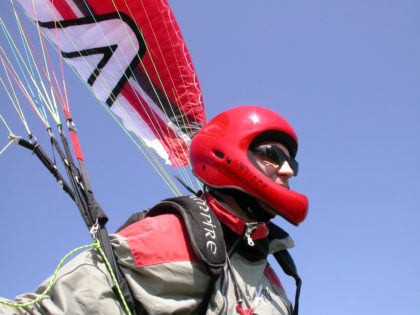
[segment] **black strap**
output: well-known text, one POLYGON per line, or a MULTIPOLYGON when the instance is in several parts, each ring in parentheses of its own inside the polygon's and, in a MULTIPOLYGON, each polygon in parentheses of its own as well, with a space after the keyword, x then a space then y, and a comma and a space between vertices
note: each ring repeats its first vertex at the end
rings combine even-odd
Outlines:
MULTIPOLYGON (((125 299, 131 311, 135 315, 142 314, 139 310, 135 300, 126 280, 118 266, 105 225, 108 220, 108 218, 94 197, 88 181, 87 174, 83 164, 79 164, 81 168, 81 172, 74 164, 68 143, 61 126, 59 126, 60 135, 64 149, 64 153, 55 137, 49 129, 50 139, 53 146, 57 151, 65 167, 71 186, 69 186, 60 173, 55 165, 36 142, 33 144, 21 138, 16 138, 18 144, 28 149, 33 151, 40 160, 60 184, 63 189, 75 202, 89 231, 92 233, 92 227, 96 227, 95 235, 98 239, 104 252, 106 257, 110 263, 119 285, 121 288, 125 299)), ((120 295, 116 294, 119 300, 120 295)), ((115 287, 113 289, 115 294, 115 287)))
MULTIPOLYGON (((274 253, 273 255, 285 273, 295 279, 296 286, 295 301, 293 311, 293 315, 298 315, 299 304, 299 300, 302 281, 297 272, 296 266, 289 252, 285 249, 274 253)), ((270 222, 268 226, 270 231, 270 238, 274 237, 283 238, 288 237, 288 233, 281 229, 281 228, 270 222)))
POLYGON ((204 263, 211 275, 215 274, 219 276, 226 261, 226 251, 222 228, 219 221, 213 212, 204 200, 194 196, 186 196, 167 199, 159 203, 148 212, 147 216, 157 215, 163 213, 173 212, 181 216, 188 233, 190 241, 195 253, 200 261, 204 263))
POLYGON ((48 170, 55 178, 65 192, 69 195, 71 199, 75 200, 75 197, 73 191, 64 179, 53 162, 49 158, 38 143, 31 143, 21 138, 17 138, 17 144, 34 152, 34 153, 43 164, 48 170))
MULTIPOLYGON (((119 273, 120 277, 119 285, 122 293, 123 293, 124 298, 130 310, 131 314, 136 315, 146 315, 148 314, 141 303, 137 301, 131 289, 128 284, 128 283, 119 266, 118 264, 117 266, 117 272, 119 273)), ((119 293, 115 285, 112 289, 116 296, 119 296, 119 293)))
POLYGON ((164 200, 148 210, 134 214, 116 231, 118 232, 130 225, 138 221, 143 219, 147 216, 156 216, 168 213, 173 213, 181 217, 188 233, 189 239, 196 255, 200 261, 206 266, 211 275, 215 274, 219 276, 226 260, 226 254, 225 243, 222 228, 219 221, 206 202, 199 198, 194 196, 182 196, 164 200))
MULTIPOLYGON (((212 210, 209 207, 205 201, 195 196, 183 196, 164 200, 148 210, 134 214, 116 231, 118 232, 132 224, 149 216, 156 216, 168 213, 173 213, 181 217, 188 233, 189 239, 196 255, 200 261, 206 266, 210 279, 205 293, 197 311, 198 314, 205 314, 209 303, 217 280, 221 274, 226 261, 226 251, 222 228, 219 221, 212 210)), ((131 292, 131 298, 126 299, 134 301, 134 304, 139 306, 141 311, 136 314, 147 314, 143 307, 138 301, 137 302, 131 292)))
MULTIPOLYGON (((51 133, 51 140, 64 163, 75 194, 75 201, 88 229, 94 238, 96 237, 99 241, 106 257, 109 262, 114 273, 119 286, 122 290, 123 296, 132 314, 137 315, 135 304, 135 300, 126 280, 119 268, 112 247, 107 230, 105 226, 108 221, 108 217, 94 197, 89 181, 84 162, 79 160, 79 164, 80 170, 75 166, 67 140, 61 126, 59 126, 60 136, 64 148, 65 156, 58 143, 51 133), (91 232, 93 227, 97 229, 95 233, 91 232)), ((117 300, 121 299, 120 295, 116 294, 117 300)), ((116 289, 114 286, 113 290, 115 294, 116 289)), ((74 132, 76 129, 69 129, 74 132)), ((120 303, 125 303, 122 299, 120 303)))
POLYGON ((302 282, 298 274, 297 275, 297 270, 294 262, 291 256, 287 250, 282 250, 273 254, 279 264, 287 275, 292 276, 295 280, 296 284, 295 303, 293 309, 293 315, 298 315, 299 301, 301 286, 302 282))

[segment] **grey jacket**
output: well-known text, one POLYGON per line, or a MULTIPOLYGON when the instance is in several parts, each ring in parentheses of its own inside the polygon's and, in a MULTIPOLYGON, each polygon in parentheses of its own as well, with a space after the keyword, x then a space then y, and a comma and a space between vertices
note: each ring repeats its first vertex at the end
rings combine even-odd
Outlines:
MULTIPOLYGON (((196 257, 190 243, 181 219, 176 214, 163 214, 155 217, 148 217, 130 225, 119 232, 110 236, 112 245, 120 267, 135 297, 149 314, 194 314, 206 291, 210 278, 205 267, 196 257)), ((227 248, 234 248, 229 255, 230 267, 226 264, 224 272, 215 285, 206 314, 240 314, 238 307, 239 302, 235 288, 240 291, 243 301, 241 305, 243 310, 252 309, 245 314, 291 314, 291 305, 277 277, 267 261, 268 254, 293 246, 293 241, 287 236, 280 238, 271 237, 266 224, 250 225, 226 209, 211 196, 207 202, 222 224, 227 248)), ((112 290, 113 282, 98 252, 93 249, 84 252, 70 261, 60 270, 57 279, 50 292, 37 304, 24 308, 14 308, 0 304, 0 314, 125 314, 124 309, 112 290)), ((49 283, 48 278, 34 293, 21 295, 15 298, 16 303, 25 303, 37 297, 49 283)))

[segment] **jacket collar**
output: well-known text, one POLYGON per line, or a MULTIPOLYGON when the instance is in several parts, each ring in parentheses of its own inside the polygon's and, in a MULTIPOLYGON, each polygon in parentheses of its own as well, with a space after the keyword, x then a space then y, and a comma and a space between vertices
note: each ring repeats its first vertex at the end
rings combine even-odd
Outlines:
POLYGON ((287 248, 293 247, 293 241, 287 233, 277 226, 270 222, 266 223, 251 223, 247 222, 242 218, 231 211, 213 196, 207 193, 205 197, 207 202, 221 223, 223 231, 226 246, 229 252, 233 251, 248 260, 257 262, 262 259, 266 259, 268 255, 287 248))
POLYGON ((235 234, 240 235, 244 235, 246 231, 247 227, 253 226, 253 231, 250 236, 251 236, 252 240, 256 240, 260 239, 267 238, 268 234, 267 223, 248 223, 242 218, 231 211, 213 196, 207 193, 205 197, 208 204, 211 208, 215 214, 218 219, 225 225, 231 229, 235 234))

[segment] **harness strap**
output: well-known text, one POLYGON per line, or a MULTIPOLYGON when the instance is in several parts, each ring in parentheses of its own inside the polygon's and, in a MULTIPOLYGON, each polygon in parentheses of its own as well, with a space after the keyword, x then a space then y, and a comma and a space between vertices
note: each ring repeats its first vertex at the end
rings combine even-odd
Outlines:
MULTIPOLYGON (((205 293, 197 311, 198 314, 205 314, 213 292, 215 284, 223 270, 227 257, 222 228, 218 219, 205 201, 195 196, 184 196, 180 197, 170 198, 159 203, 152 208, 144 211, 133 214, 117 231, 117 233, 130 225, 147 217, 170 213, 180 216, 187 231, 193 249, 198 259, 206 266, 210 279, 205 293)), ((122 289, 128 305, 135 305, 137 311, 132 314, 147 314, 141 302, 137 301, 129 288, 126 290, 122 289)), ((120 270, 121 278, 125 279, 120 270)))
MULTIPOLYGON (((299 300, 302 281, 297 272, 296 266, 288 250, 284 249, 277 252, 273 254, 275 258, 284 272, 295 279, 296 286, 295 301, 293 309, 293 315, 298 315, 299 304, 299 300)), ((289 236, 284 230, 272 223, 269 223, 269 228, 272 235, 278 235, 282 238, 289 236)))
POLYGON ((159 203, 148 212, 147 216, 157 215, 164 213, 173 212, 181 216, 188 233, 190 241, 195 253, 200 261, 204 263, 210 274, 220 275, 223 267, 226 261, 226 251, 222 228, 219 221, 214 213, 203 199, 193 196, 186 196, 167 199, 159 203))
POLYGON ((292 276, 295 280, 296 284, 295 303, 293 309, 293 315, 298 315, 299 301, 300 292, 301 288, 302 281, 297 273, 296 267, 294 262, 292 258, 287 250, 283 250, 278 252, 274 253, 274 256, 279 264, 287 275, 292 276))

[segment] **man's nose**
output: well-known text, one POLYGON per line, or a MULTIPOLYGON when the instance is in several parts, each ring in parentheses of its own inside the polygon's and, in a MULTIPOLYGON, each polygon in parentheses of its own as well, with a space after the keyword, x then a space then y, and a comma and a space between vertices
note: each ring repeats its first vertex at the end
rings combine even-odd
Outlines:
POLYGON ((278 170, 277 173, 280 176, 284 176, 288 178, 292 177, 294 174, 294 172, 290 165, 288 161, 285 161, 278 170))

